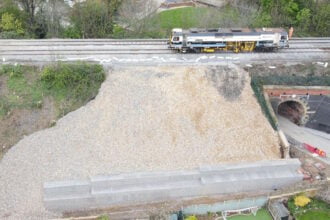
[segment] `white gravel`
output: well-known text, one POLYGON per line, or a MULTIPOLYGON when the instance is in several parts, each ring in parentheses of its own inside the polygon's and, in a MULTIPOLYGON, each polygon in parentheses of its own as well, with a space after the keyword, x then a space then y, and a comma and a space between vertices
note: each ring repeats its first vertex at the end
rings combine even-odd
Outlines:
POLYGON ((246 73, 235 67, 231 70, 218 67, 197 66, 193 67, 137 67, 117 68, 109 74, 95 100, 59 120, 56 126, 33 134, 23 139, 6 154, 0 163, 0 219, 44 219, 55 215, 45 212, 42 201, 42 184, 46 181, 70 179, 82 179, 92 175, 148 170, 185 169, 194 168, 202 164, 279 159, 279 153, 277 136, 264 117, 249 85, 249 78, 246 73))

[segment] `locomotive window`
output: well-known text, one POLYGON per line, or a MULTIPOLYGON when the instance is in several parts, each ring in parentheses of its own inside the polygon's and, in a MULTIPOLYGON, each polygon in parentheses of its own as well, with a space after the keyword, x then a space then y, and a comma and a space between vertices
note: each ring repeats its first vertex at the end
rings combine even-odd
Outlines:
POLYGON ((179 41, 179 37, 175 37, 174 36, 173 41, 179 41))
POLYGON ((286 36, 281 36, 281 40, 285 40, 286 38, 286 36))

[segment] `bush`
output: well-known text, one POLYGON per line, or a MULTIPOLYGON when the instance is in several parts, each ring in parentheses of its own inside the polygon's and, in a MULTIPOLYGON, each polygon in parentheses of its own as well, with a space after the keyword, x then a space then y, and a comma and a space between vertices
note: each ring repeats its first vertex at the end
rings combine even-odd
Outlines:
POLYGON ((105 80, 105 75, 102 66, 82 63, 68 64, 58 63, 60 64, 45 67, 42 71, 36 67, 31 66, 11 65, 0 65, 0 75, 7 76, 2 78, 7 82, 3 84, 7 88, 5 93, 0 96, 0 117, 4 116, 14 109, 39 109, 43 107, 44 103, 44 97, 49 96, 54 103, 59 116, 62 116, 71 111, 74 110, 83 105, 93 98, 94 98, 101 84, 105 80))
POLYGON ((11 65, 7 64, 9 65, 2 65, 0 69, 0 75, 7 75, 11 78, 16 77, 21 77, 23 74, 23 69, 21 65, 11 65))
POLYGON ((198 220, 196 216, 194 215, 193 215, 186 217, 185 220, 198 220))
POLYGON ((73 27, 69 27, 65 29, 63 34, 65 38, 69 38, 76 39, 83 37, 82 36, 80 32, 77 28, 73 27))
POLYGON ((311 201, 308 197, 303 195, 298 195, 300 196, 296 196, 294 199, 294 203, 296 206, 303 207, 310 203, 311 201))
POLYGON ((58 63, 58 64, 46 67, 42 72, 41 77, 42 82, 49 92, 58 97, 62 98, 71 99, 88 100, 92 98, 96 95, 96 91, 92 88, 98 88, 105 78, 104 70, 101 65, 83 63, 69 64, 58 63))
POLYGON ((313 198, 309 199, 309 198, 302 195, 299 195, 295 197, 291 197, 288 202, 288 208, 293 216, 298 220, 323 220, 329 219, 330 213, 330 204, 316 198, 313 198), (309 204, 305 204, 307 200, 306 199, 306 198, 310 200, 309 204), (297 201, 298 203, 296 204, 296 200, 300 200, 300 202, 297 201), (302 206, 300 206, 304 204, 306 205, 302 206))
POLYGON ((118 25, 115 24, 113 27, 113 32, 112 37, 115 38, 124 38, 126 34, 126 30, 122 27, 118 25))
POLYGON ((24 36, 14 31, 3 31, 5 32, 0 32, 0 39, 20 39, 24 37, 24 36))
POLYGON ((275 120, 270 112, 270 110, 267 105, 266 100, 263 93, 263 85, 266 84, 267 84, 262 78, 256 77, 252 77, 251 82, 251 86, 259 103, 261 107, 263 112, 267 118, 274 130, 277 130, 277 127, 276 120, 275 120))

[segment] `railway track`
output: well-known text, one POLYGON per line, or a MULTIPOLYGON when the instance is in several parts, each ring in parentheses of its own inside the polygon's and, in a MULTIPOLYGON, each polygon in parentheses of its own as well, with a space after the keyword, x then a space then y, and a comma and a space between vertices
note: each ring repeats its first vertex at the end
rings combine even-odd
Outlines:
MULTIPOLYGON (((75 50, 69 49, 62 49, 40 50, 23 50, 15 51, 17 50, 1 52, 0 49, 0 55, 4 56, 9 55, 87 55, 110 54, 181 54, 177 52, 170 50, 166 48, 150 49, 126 49, 122 48, 113 50, 106 49, 73 49, 75 50)), ((258 53, 256 54, 265 53, 305 53, 330 53, 330 47, 317 48, 313 47, 308 47, 304 48, 292 48, 282 49, 276 52, 240 52, 245 54, 258 53)), ((224 52, 219 52, 215 52, 214 54, 218 54, 225 53, 236 54, 232 51, 224 52)), ((211 54, 213 53, 200 53, 203 54, 211 54)))
MULTIPOLYGON (((30 40, 0 40, 0 46, 17 46, 22 45, 26 46, 35 45, 39 46, 46 45, 76 45, 74 46, 81 45, 87 45, 85 44, 92 45, 163 45, 168 43, 168 39, 119 39, 121 40, 115 39, 47 39, 37 40, 34 39, 30 40)), ((294 38, 290 40, 290 43, 296 44, 297 43, 330 43, 330 38, 294 38)))
MULTIPOLYGON (((110 54, 108 55, 117 54, 124 54, 128 55, 137 54, 181 54, 177 52, 170 50, 166 48, 158 48, 154 49, 150 48, 146 49, 138 48, 124 49, 126 48, 108 49, 82 49, 84 48, 76 49, 64 49, 48 48, 50 49, 40 50, 35 49, 27 50, 12 50, 0 51, 0 56, 12 56, 35 55, 95 55, 104 54, 102 55, 110 54)), ((314 47, 292 48, 282 49, 276 52, 252 52, 257 54, 266 53, 325 53, 330 53, 330 44, 329 47, 319 47, 321 48, 314 47)), ((231 51, 225 52, 215 52, 215 54, 227 53, 236 54, 231 51)), ((246 54, 251 54, 251 52, 241 52, 241 53, 246 54)), ((212 54, 210 53, 200 53, 203 54, 212 54)))
MULTIPOLYGON (((168 49, 167 39, 126 39, 122 40, 110 39, 81 39, 77 40, 67 39, 47 39, 45 40, 0 40, 0 61, 4 62, 13 61, 49 62, 59 60, 89 60, 93 58, 95 60, 102 60, 106 59, 115 60, 119 58, 130 60, 137 59, 151 59, 156 56, 160 55, 168 59, 180 57, 181 60, 190 59, 187 57, 212 56, 212 53, 192 54, 181 54, 168 49)), ((269 55, 277 56, 291 54, 299 60, 300 54, 302 56, 324 57, 328 60, 330 49, 330 38, 295 38, 290 41, 290 48, 280 50, 276 52, 268 52, 242 53, 236 54, 232 52, 222 52, 214 53, 215 56, 221 56, 222 53, 225 56, 248 57, 259 56, 269 60, 273 58, 265 58, 269 55)))
MULTIPOLYGON (((87 45, 85 44, 92 45, 166 45, 168 41, 167 39, 119 39, 121 40, 115 39, 44 39, 42 40, 0 40, 0 46, 31 46, 54 45, 67 45, 65 46, 74 45, 76 46, 81 45, 87 45)), ((318 43, 330 43, 330 38, 293 38, 290 42, 290 44, 313 43, 311 44, 318 43)))

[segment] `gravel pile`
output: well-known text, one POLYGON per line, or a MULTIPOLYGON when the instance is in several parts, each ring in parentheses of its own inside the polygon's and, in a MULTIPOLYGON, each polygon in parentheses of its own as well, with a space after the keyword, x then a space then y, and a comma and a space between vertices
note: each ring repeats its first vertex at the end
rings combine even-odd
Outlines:
POLYGON ((218 67, 196 66, 192 68, 175 66, 176 67, 144 67, 116 68, 109 75, 103 84, 97 97, 87 105, 67 115, 59 121, 56 126, 33 134, 23 139, 6 154, 0 163, 0 219, 8 218, 17 219, 39 219, 48 218, 55 215, 45 211, 42 201, 42 184, 46 181, 70 179, 82 179, 92 175, 122 172, 194 168, 202 164, 213 164, 233 162, 279 159, 279 147, 276 135, 263 115, 250 87, 247 73, 235 67, 218 67))

